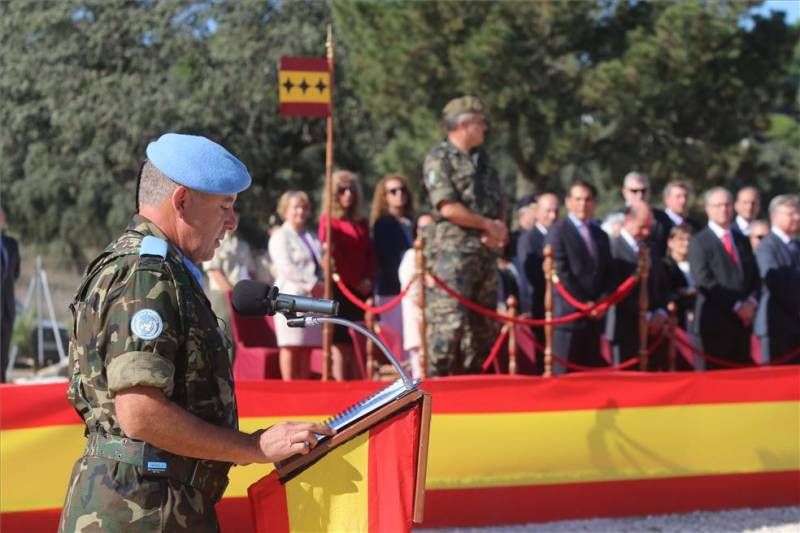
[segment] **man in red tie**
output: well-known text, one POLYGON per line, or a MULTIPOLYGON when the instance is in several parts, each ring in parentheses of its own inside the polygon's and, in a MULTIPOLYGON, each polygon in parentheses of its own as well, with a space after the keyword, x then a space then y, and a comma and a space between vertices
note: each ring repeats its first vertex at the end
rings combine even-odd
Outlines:
MULTIPOLYGON (((721 187, 715 187, 706 192, 704 197, 708 223, 706 227, 694 235, 690 243, 689 258, 691 272, 698 290, 693 328, 703 351, 717 358, 737 363, 750 363, 750 337, 754 315, 757 307, 760 282, 757 265, 748 239, 731 228, 733 217, 733 197, 729 191, 721 187)), ((710 362, 706 362, 706 368, 721 368, 710 362)))

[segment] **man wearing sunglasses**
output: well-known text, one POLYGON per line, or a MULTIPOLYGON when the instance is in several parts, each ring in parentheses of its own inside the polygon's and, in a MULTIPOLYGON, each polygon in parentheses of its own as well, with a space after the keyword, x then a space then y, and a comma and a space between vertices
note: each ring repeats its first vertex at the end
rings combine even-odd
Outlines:
MULTIPOLYGON (((477 97, 465 96, 450 101, 443 110, 443 123, 448 136, 428 153, 423 166, 424 180, 434 212, 434 227, 426 247, 426 253, 433 272, 462 296, 487 308, 495 309, 497 286, 496 257, 508 239, 502 190, 498 175, 481 148, 487 126, 482 102, 477 97)), ((499 331, 498 323, 467 309, 441 290, 431 289, 426 293, 427 311, 428 376, 441 376, 479 372, 499 331)))
MULTIPOLYGON (((624 206, 618 210, 624 214, 628 206, 637 201, 642 201, 650 205, 650 200, 651 184, 648 176, 640 172, 632 171, 625 175, 621 191, 624 201, 624 206)), ((652 226, 650 235, 645 244, 649 247, 654 258, 659 258, 663 256, 666 250, 666 241, 668 233, 668 229, 664 226, 660 210, 654 210, 654 220, 652 226)))

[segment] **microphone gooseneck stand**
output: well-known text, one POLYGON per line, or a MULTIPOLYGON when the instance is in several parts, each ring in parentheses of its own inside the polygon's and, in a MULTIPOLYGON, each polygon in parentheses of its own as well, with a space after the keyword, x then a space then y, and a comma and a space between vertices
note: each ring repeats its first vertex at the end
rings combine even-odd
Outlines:
POLYGON ((299 327, 318 326, 324 323, 336 324, 351 328, 357 331, 368 338, 377 345, 398 372, 405 385, 406 389, 414 389, 419 382, 414 380, 408 375, 399 362, 378 336, 359 324, 345 319, 334 317, 312 316, 297 316, 295 313, 285 312, 288 327, 299 327))

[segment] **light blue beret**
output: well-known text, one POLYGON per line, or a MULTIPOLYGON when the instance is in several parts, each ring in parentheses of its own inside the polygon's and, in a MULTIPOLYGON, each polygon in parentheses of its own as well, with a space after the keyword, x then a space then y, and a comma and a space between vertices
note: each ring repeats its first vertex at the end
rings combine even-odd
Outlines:
POLYGON ((147 158, 163 173, 172 180, 191 189, 213 194, 224 195, 238 193, 248 188, 252 181, 248 171, 244 164, 222 146, 204 137, 184 134, 168 133, 148 144, 146 151, 147 158))

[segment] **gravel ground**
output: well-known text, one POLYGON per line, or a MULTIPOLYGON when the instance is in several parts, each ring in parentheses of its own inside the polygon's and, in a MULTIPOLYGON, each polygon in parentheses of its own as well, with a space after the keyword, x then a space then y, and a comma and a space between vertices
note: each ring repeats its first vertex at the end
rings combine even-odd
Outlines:
POLYGON ((578 532, 611 533, 676 533, 681 532, 704 533, 732 532, 775 533, 800 533, 800 506, 759 509, 744 509, 716 512, 699 512, 613 519, 574 520, 510 526, 478 528, 428 529, 415 529, 415 533, 504 533, 543 532, 569 533, 578 532))

